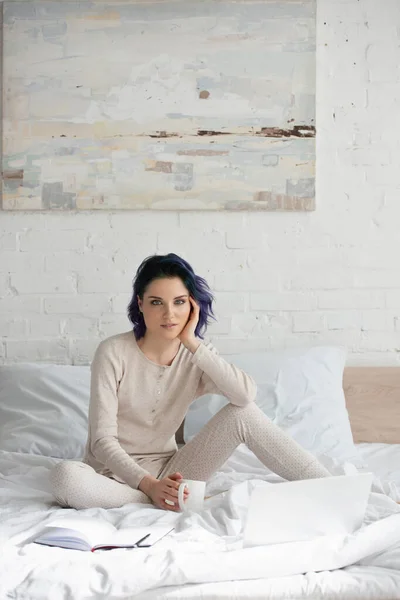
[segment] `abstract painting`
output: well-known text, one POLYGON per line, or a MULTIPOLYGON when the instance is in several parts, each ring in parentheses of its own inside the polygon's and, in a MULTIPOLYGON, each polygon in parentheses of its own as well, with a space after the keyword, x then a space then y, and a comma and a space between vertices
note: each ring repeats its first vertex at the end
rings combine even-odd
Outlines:
POLYGON ((86 2, 51 1, 3 2, 3 159, 2 210, 148 210, 315 210, 315 0, 247 0, 237 1, 203 0, 86 2))

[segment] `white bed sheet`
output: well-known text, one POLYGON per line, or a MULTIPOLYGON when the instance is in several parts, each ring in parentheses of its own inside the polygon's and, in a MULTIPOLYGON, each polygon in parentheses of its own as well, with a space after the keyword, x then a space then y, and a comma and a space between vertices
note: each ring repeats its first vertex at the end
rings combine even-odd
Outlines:
POLYGON ((395 483, 391 487, 395 499, 400 503, 400 444, 367 443, 357 444, 358 451, 366 465, 371 471, 379 475, 382 480, 386 482, 390 482, 395 483))
MULTIPOLYGON (((0 598, 34 600, 49 598, 56 600, 99 598, 139 598, 144 600, 237 599, 329 598, 336 599, 400 599, 400 507, 385 495, 372 493, 363 537, 351 536, 327 548, 287 545, 283 548, 267 547, 242 550, 241 533, 248 500, 254 480, 276 481, 246 448, 240 447, 208 485, 208 493, 217 494, 206 502, 206 509, 200 515, 177 515, 138 505, 131 505, 108 511, 97 509, 82 511, 87 514, 107 519, 116 524, 150 523, 160 519, 176 522, 176 532, 150 550, 118 550, 95 554, 40 546, 25 542, 56 514, 74 512, 59 508, 53 503, 48 484, 48 470, 57 460, 39 456, 0 452, 0 598), (316 564, 318 572, 308 569, 310 564, 316 564)), ((379 478, 375 479, 375 487, 383 489, 396 499, 400 501, 400 445, 363 444, 359 446, 360 454, 379 478)))

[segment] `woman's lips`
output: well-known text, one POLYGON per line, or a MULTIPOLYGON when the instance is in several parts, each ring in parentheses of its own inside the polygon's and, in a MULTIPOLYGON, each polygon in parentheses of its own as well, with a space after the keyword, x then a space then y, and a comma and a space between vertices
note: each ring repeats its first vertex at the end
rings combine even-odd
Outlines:
POLYGON ((163 328, 170 329, 176 326, 176 324, 165 324, 167 325, 162 325, 163 328))

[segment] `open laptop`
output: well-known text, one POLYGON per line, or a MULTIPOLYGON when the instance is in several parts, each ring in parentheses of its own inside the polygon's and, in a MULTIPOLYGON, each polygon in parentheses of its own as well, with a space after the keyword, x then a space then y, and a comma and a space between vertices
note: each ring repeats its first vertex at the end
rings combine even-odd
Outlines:
POLYGON ((353 475, 335 476, 324 478, 303 480, 273 484, 256 486, 252 493, 244 533, 244 547, 315 539, 316 537, 352 533, 362 526, 373 478, 372 472, 353 475))

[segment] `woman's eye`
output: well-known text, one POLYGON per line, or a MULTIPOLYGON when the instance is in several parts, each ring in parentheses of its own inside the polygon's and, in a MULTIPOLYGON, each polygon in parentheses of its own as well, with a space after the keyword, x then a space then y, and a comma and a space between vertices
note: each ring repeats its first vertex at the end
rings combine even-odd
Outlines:
MULTIPOLYGON (((153 305, 157 306, 162 304, 162 302, 158 300, 152 300, 151 303, 151 305, 153 305)), ((184 304, 185 302, 185 300, 184 299, 180 299, 175 301, 175 304, 180 305, 184 304)))

